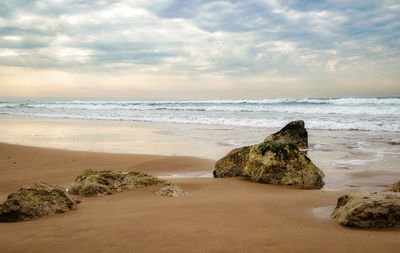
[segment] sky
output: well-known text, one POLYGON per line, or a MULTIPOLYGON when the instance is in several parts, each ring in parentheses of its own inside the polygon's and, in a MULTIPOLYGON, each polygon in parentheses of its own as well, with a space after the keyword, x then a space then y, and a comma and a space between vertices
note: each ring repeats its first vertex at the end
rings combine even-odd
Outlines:
POLYGON ((299 97, 355 97, 400 96, 400 0, 366 0, 360 1, 342 0, 310 1, 300 0, 248 0, 220 1, 198 0, 99 0, 95 1, 75 0, 1 0, 0 5, 0 96, 85 97, 130 97, 134 98, 213 99, 299 97))

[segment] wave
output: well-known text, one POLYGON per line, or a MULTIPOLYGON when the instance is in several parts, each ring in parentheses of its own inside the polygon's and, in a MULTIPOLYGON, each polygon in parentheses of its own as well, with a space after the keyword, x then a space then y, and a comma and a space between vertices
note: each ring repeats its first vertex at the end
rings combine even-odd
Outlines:
POLYGON ((155 122, 183 123, 188 124, 209 124, 229 126, 272 127, 278 127, 295 118, 305 119, 309 128, 320 129, 367 130, 400 132, 400 98, 305 98, 301 99, 283 98, 281 99, 244 100, 214 100, 192 101, 151 101, 129 100, 125 101, 119 100, 100 100, 40 101, 16 102, 4 101, 0 102, 0 115, 9 115, 77 119, 106 120, 121 120, 155 122))
MULTIPOLYGON (((293 98, 265 99, 236 100, 186 100, 178 101, 174 100, 148 101, 139 100, 127 101, 110 101, 88 100, 74 100, 68 103, 73 104, 115 104, 138 105, 156 105, 165 104, 169 105, 174 104, 178 105, 187 104, 197 104, 201 105, 208 104, 219 104, 223 105, 232 104, 236 105, 239 104, 255 104, 253 105, 262 104, 322 104, 345 105, 351 105, 366 104, 370 105, 374 104, 383 105, 400 105, 400 97, 392 97, 390 98, 301 98, 297 99, 293 98)), ((64 102, 58 102, 61 103, 66 103, 64 102)))

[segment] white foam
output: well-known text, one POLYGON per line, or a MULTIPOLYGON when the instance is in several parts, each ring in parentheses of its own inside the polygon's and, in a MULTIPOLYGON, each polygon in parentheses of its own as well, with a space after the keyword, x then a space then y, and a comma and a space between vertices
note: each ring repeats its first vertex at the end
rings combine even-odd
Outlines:
POLYGON ((246 127, 259 127, 278 128, 290 121, 296 119, 304 119, 308 129, 356 130, 371 131, 381 131, 400 132, 400 98, 351 98, 329 99, 314 99, 310 98, 300 99, 283 98, 282 99, 246 100, 215 100, 193 101, 139 101, 135 100, 129 101, 76 100, 68 101, 36 101, 20 102, 0 101, 0 114, 40 117, 120 121, 118 120, 169 123, 200 124, 246 127))

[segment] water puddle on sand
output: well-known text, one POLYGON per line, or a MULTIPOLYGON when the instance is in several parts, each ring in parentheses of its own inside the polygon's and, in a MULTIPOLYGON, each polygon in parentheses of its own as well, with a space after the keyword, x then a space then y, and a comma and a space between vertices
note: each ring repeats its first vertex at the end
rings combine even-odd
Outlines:
POLYGON ((213 174, 211 173, 180 173, 176 174, 163 176, 157 176, 160 178, 213 178, 213 174))
POLYGON ((325 206, 319 207, 312 209, 313 214, 318 217, 320 218, 329 219, 331 218, 331 215, 335 207, 334 205, 330 206, 325 206))

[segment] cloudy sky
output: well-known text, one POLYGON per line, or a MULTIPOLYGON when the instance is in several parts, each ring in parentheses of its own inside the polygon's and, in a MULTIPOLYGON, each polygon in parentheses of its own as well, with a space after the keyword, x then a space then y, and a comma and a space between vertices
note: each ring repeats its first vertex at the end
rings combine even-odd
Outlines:
POLYGON ((1 0, 0 5, 0 96, 50 96, 168 98, 188 99, 193 98, 262 98, 287 97, 387 96, 400 96, 400 0, 328 0, 324 1, 308 0, 248 0, 220 1, 198 0, 96 0, 1 0))

